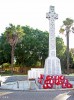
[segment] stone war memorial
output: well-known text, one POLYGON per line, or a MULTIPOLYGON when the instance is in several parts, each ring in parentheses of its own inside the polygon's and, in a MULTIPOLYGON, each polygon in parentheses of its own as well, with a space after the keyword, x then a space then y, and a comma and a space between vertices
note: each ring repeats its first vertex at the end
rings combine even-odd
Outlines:
POLYGON ((46 89, 51 90, 51 89, 55 90, 59 89, 60 91, 65 90, 74 90, 74 78, 70 76, 69 78, 69 76, 65 76, 62 74, 61 67, 61 63, 59 58, 57 57, 56 56, 56 38, 55 33, 56 35, 55 30, 55 20, 58 19, 58 14, 55 13, 55 8, 54 6, 50 6, 49 11, 50 12, 46 13, 46 18, 48 19, 49 23, 49 48, 47 52, 48 52, 48 56, 45 60, 44 68, 30 68, 32 69, 28 71, 28 79, 27 76, 17 76, 19 75, 15 76, 0 76, 0 89, 4 89, 17 90, 37 90, 34 92, 39 91, 40 91, 41 88, 41 91, 46 91, 46 89))
POLYGON ((56 43, 55 28, 55 20, 58 19, 58 15, 55 12, 55 8, 54 6, 50 6, 49 11, 50 12, 46 13, 46 18, 48 19, 49 23, 49 52, 47 51, 48 52, 48 56, 45 60, 44 68, 30 68, 32 69, 28 71, 28 79, 26 75, 25 77, 23 76, 0 76, 0 88, 3 89, 19 90, 36 90, 36 91, 41 89, 41 91, 43 91, 47 89, 51 90, 50 89, 56 90, 55 89, 63 90, 62 89, 66 90, 67 89, 68 91, 68 87, 70 89, 74 89, 74 79, 72 82, 71 77, 67 76, 69 77, 63 75, 61 69, 61 65, 60 60, 57 56, 56 58, 56 43))
POLYGON ((56 43, 55 30, 55 20, 58 19, 58 16, 55 12, 54 6, 50 6, 50 10, 49 11, 46 15, 46 17, 49 21, 49 53, 48 57, 45 61, 44 72, 45 75, 49 75, 47 74, 52 75, 60 75, 61 74, 61 70, 60 59, 56 57, 56 43))
POLYGON ((68 80, 68 78, 67 80, 63 74, 62 76, 61 65, 60 60, 57 56, 56 58, 56 44, 55 29, 55 20, 58 19, 58 14, 55 13, 55 8, 54 6, 50 6, 49 11, 50 12, 46 13, 46 17, 49 21, 49 52, 47 51, 48 52, 48 56, 45 60, 45 63, 44 68, 37 68, 39 69, 35 68, 30 68, 32 69, 28 71, 28 80, 29 78, 31 88, 35 89, 33 87, 35 86, 35 82, 36 84, 38 87, 38 88, 43 89, 49 89, 53 88, 51 89, 55 88, 53 89, 60 88, 72 88, 73 86, 68 80))

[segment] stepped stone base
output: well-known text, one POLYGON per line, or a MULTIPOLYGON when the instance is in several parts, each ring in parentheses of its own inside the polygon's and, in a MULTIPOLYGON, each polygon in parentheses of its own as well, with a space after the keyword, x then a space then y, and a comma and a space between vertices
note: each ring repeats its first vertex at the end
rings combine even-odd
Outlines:
POLYGON ((46 75, 58 75, 63 74, 61 72, 61 68, 60 59, 56 57, 49 57, 45 60, 44 73, 46 75))

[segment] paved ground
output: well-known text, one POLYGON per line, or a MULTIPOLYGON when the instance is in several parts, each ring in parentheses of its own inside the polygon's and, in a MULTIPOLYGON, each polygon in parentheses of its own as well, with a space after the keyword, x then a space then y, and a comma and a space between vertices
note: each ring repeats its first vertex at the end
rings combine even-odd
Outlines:
MULTIPOLYGON (((7 76, 6 80, 4 80, 5 83, 9 82, 20 81, 24 81, 28 79, 28 77, 26 76, 21 75, 20 77, 20 75, 16 75, 16 76, 13 75, 8 77, 7 76)), ((74 76, 65 76, 67 80, 68 79, 70 81, 74 81, 74 76)), ((3 77, 5 77, 4 75, 3 77)))
POLYGON ((2 78, 7 78, 3 80, 5 82, 3 83, 12 82, 19 81, 23 81, 27 80, 27 76, 23 76, 22 74, 22 76, 18 75, 14 76, 14 75, 10 76, 2 76, 2 78))
MULTIPOLYGON (((54 90, 40 91, 33 91, 31 90, 32 91, 27 90, 29 91, 20 91, 6 90, 1 90, 0 88, 0 100, 74 100, 74 90, 54 90)), ((5 83, 9 82, 13 82, 18 80, 19 82, 20 80, 23 81, 27 79, 27 75, 26 77, 22 76, 11 76, 13 77, 8 77, 5 81, 5 83)), ((70 77, 71 81, 72 79, 73 81, 74 77, 70 77)))
POLYGON ((70 81, 74 81, 74 76, 66 76, 64 77, 70 81))
POLYGON ((57 90, 53 91, 12 91, 4 90, 0 90, 0 100, 74 100, 74 91, 73 90, 71 91, 55 91, 57 90))

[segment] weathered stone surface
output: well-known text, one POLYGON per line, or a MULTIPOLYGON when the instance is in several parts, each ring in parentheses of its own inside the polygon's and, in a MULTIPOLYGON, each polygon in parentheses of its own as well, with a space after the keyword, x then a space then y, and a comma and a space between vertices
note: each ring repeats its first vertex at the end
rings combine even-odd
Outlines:
POLYGON ((46 15, 46 19, 47 17, 49 21, 49 55, 47 59, 45 60, 44 73, 45 75, 49 75, 47 74, 52 75, 60 75, 61 73, 61 68, 60 59, 56 57, 56 43, 55 30, 55 20, 58 19, 58 16, 55 12, 54 6, 50 6, 50 10, 49 11, 46 15))

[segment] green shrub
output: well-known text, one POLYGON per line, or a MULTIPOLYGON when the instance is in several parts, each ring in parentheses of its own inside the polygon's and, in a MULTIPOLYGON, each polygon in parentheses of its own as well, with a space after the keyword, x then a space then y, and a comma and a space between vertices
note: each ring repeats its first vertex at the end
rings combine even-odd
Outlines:
POLYGON ((7 68, 11 65, 8 63, 3 63, 2 67, 5 68, 7 68))
POLYGON ((2 74, 11 74, 11 71, 9 70, 7 71, 6 69, 5 72, 2 74))

